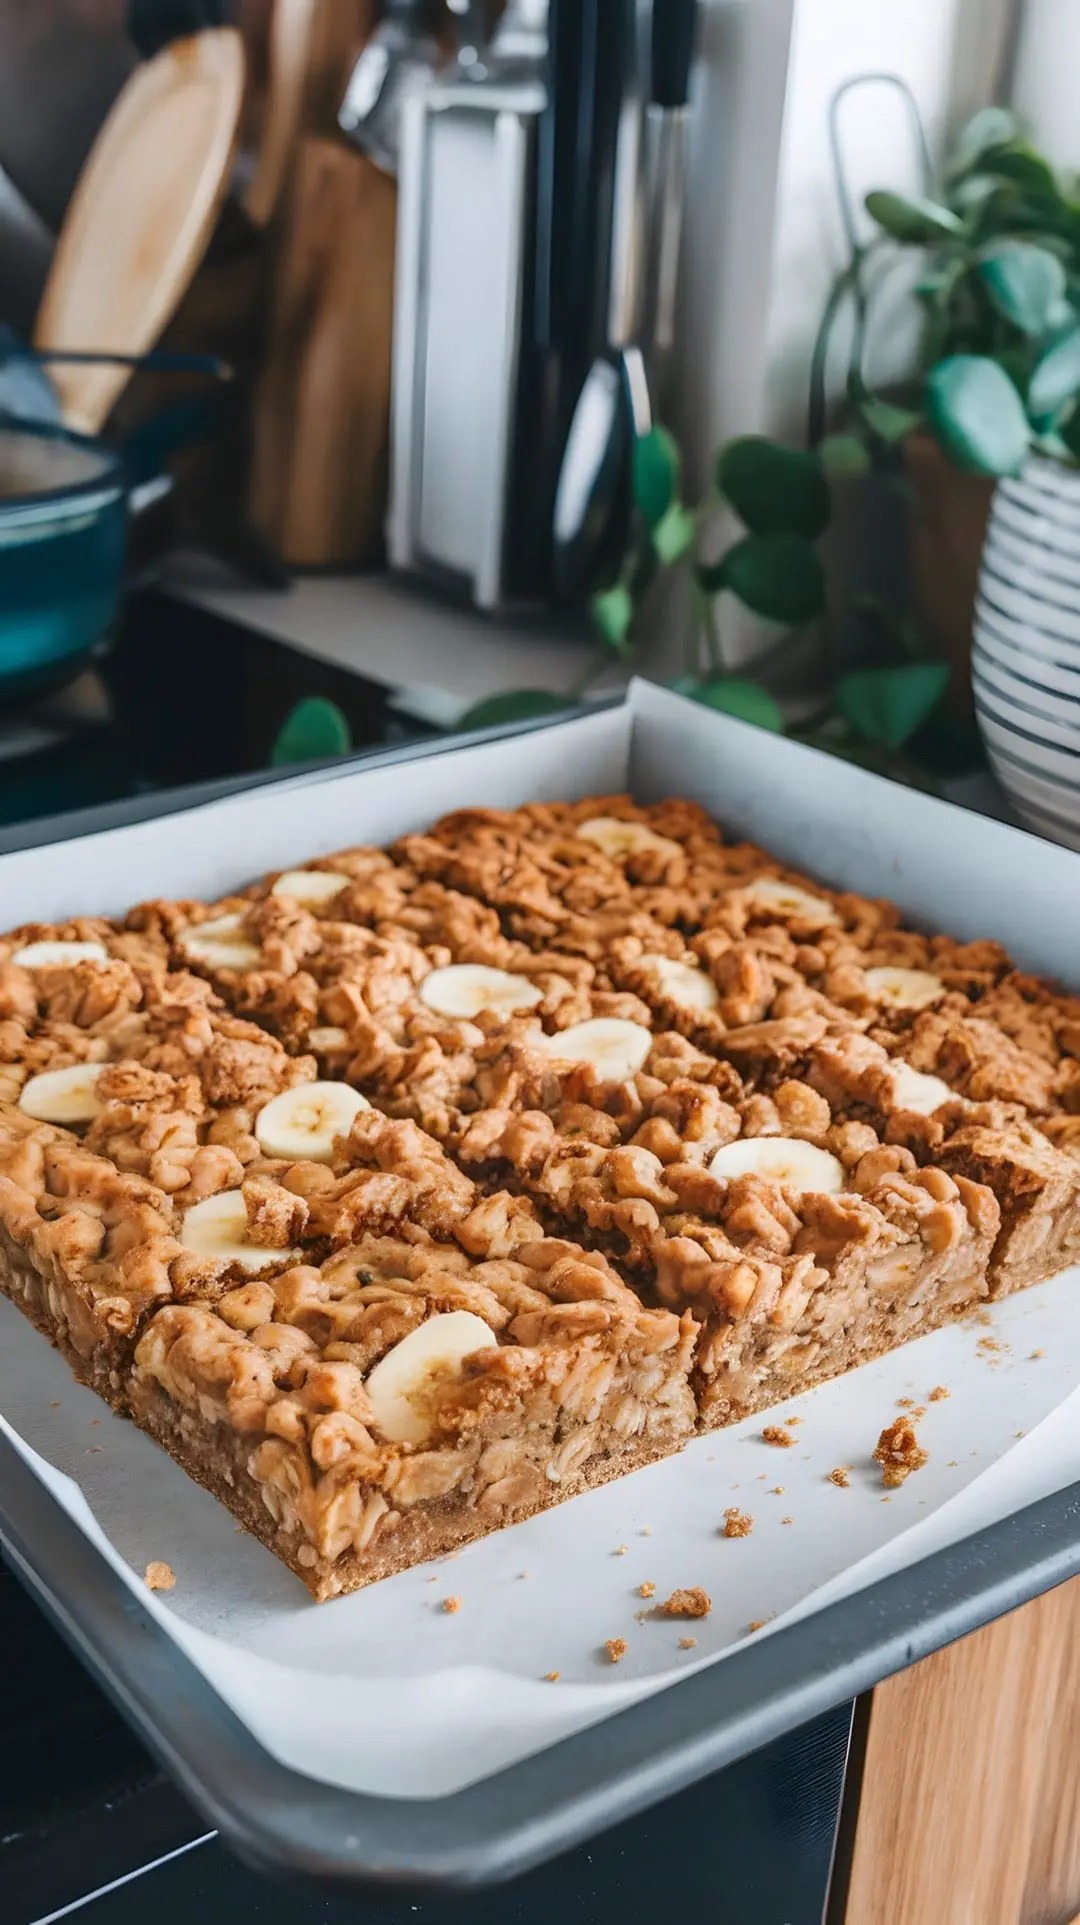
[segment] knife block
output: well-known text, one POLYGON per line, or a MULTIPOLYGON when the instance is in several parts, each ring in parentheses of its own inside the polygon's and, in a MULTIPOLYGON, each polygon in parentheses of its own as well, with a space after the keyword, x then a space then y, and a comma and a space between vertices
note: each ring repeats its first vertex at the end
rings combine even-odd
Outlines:
POLYGON ((396 185, 361 155, 337 140, 308 135, 299 144, 276 250, 267 343, 255 397, 249 513, 253 527, 291 567, 340 567, 378 559, 382 549, 387 480, 396 185))

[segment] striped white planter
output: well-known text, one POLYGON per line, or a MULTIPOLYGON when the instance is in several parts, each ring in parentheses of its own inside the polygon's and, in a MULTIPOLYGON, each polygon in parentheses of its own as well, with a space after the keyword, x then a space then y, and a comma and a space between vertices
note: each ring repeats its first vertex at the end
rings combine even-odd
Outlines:
POLYGON ((974 631, 973 682, 978 720, 991 765, 1017 812, 1031 828, 1053 840, 1080 849, 1080 473, 1037 458, 1029 464, 1021 478, 1002 480, 996 489, 983 555, 974 631))

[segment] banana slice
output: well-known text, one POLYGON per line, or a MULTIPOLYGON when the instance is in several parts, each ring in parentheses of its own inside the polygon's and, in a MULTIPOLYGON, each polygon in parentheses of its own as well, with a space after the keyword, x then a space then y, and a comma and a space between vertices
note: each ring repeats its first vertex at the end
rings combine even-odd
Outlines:
POLYGON ((64 1125, 89 1121, 101 1113, 104 1106, 96 1092, 96 1083, 105 1065, 85 1062, 40 1073, 28 1079, 19 1095, 19 1108, 35 1120, 64 1125))
POLYGON ((957 1093, 938 1077, 917 1071, 909 1064, 901 1063, 896 1068, 893 1078, 893 1095, 896 1108, 924 1115, 932 1115, 942 1104, 955 1100, 957 1093))
POLYGON ((641 966, 648 968, 656 981, 659 991, 682 1008, 692 1011, 704 1011, 715 1007, 719 1000, 719 994, 711 978, 701 968, 658 954, 645 954, 640 959, 641 966))
POLYGON ((208 920, 187 931, 182 939, 185 951, 196 960, 215 970, 247 970, 257 965, 262 955, 259 947, 238 933, 242 926, 243 916, 237 912, 208 920))
POLYGON ((543 991, 526 977, 484 965, 460 964, 436 969, 427 975, 418 987, 421 1000, 436 1012, 457 1018, 472 1019, 482 1010, 488 1009, 505 1016, 535 1007, 543 998, 543 991))
POLYGON ((719 1149, 709 1165, 710 1174, 726 1179, 745 1174, 761 1175, 797 1193, 837 1194, 845 1187, 846 1173, 840 1161, 829 1152, 799 1139, 780 1137, 753 1137, 740 1139, 719 1149))
POLYGON ((893 966, 879 966, 866 970, 865 979, 870 992, 879 1002, 893 1009, 914 1011, 929 1007, 945 994, 945 983, 932 972, 893 966))
POLYGON ((589 1063, 606 1081, 620 1082, 634 1076, 644 1064, 653 1042, 652 1033, 642 1025, 629 1020, 616 1018, 596 1018, 569 1027, 552 1035, 540 1034, 531 1039, 537 1048, 557 1062, 579 1064, 589 1063))
POLYGON ((351 878, 341 873, 327 870, 300 870, 285 871, 274 883, 270 892, 273 897, 287 896, 301 904, 318 904, 329 900, 341 892, 351 878))
POLYGON ((334 1081, 315 1081, 296 1085, 281 1092, 260 1110, 255 1119, 254 1131, 261 1148, 268 1156, 329 1163, 333 1159, 335 1139, 347 1135, 356 1114, 371 1107, 366 1098, 347 1084, 334 1081))
POLYGON ((40 941, 26 946, 15 952, 11 958, 13 963, 31 970, 74 964, 81 961, 108 962, 108 952, 102 944, 94 941, 40 941))
POLYGON ((839 923, 840 917, 829 902, 779 878, 761 878, 746 885, 740 892, 744 901, 770 914, 797 919, 801 923, 813 928, 822 928, 839 923))
POLYGON ((480 1350, 492 1347, 497 1339, 488 1325, 474 1313, 460 1311, 437 1314, 415 1329, 386 1354, 365 1379, 364 1386, 372 1407, 375 1426, 387 1440, 397 1443, 423 1444, 431 1434, 431 1420, 426 1407, 437 1384, 448 1376, 461 1377, 465 1359, 480 1350))
POLYGON ((348 1035, 346 1030, 338 1026, 313 1027, 308 1033, 307 1041, 310 1049, 318 1053, 324 1054, 344 1048, 348 1046, 348 1035))
POLYGON ((248 1221, 242 1191, 236 1189, 211 1195, 187 1210, 182 1221, 180 1241, 185 1248, 198 1254, 254 1272, 270 1266, 299 1260, 303 1253, 296 1249, 277 1249, 253 1244, 248 1237, 248 1221))
POLYGON ((579 824, 574 832, 578 838, 591 842, 612 859, 621 860, 634 854, 651 850, 663 853, 666 857, 681 856, 683 852, 679 844, 658 834, 643 824, 611 817, 596 817, 579 824))

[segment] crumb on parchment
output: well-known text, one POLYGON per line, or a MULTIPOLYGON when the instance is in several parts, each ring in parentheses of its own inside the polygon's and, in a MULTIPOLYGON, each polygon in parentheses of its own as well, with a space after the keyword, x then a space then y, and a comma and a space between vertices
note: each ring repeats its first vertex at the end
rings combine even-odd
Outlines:
POLYGON ((788 1430, 778 1425, 769 1425, 764 1427, 761 1434, 763 1441, 776 1447, 789 1448, 793 1446, 795 1441, 788 1430))
POLYGON ((707 1617, 711 1610, 711 1598, 701 1587, 677 1588, 664 1603, 657 1607, 657 1615, 669 1618, 687 1618, 694 1619, 707 1617))
POLYGON ((627 1544, 621 1544, 613 1553, 614 1556, 622 1556, 627 1554, 628 1548, 627 1544))
POLYGON ((730 1507, 724 1512, 725 1522, 723 1535, 728 1538, 742 1538, 751 1534, 754 1521, 752 1514, 742 1512, 735 1507, 730 1507))
POLYGON ((903 1397, 896 1400, 896 1404, 899 1409, 910 1410, 914 1407, 914 1399, 907 1397, 903 1397))
POLYGON ((951 1394, 949 1388, 943 1385, 936 1385, 928 1394, 928 1402, 932 1403, 947 1400, 951 1394))
POLYGON ((768 1494, 772 1494, 776 1495, 783 1494, 785 1486, 776 1486, 774 1487, 769 1487, 768 1494))
POLYGON ((460 1609, 462 1600, 460 1596, 451 1595, 445 1598, 441 1602, 441 1609, 446 1614, 452 1615, 457 1613, 460 1609))
POLYGON ((680 1637, 678 1641, 678 1648, 682 1650, 688 1650, 696 1647, 697 1639, 693 1637, 680 1637))
POLYGON ((790 1515, 782 1518, 780 1523, 783 1525, 792 1525, 795 1519, 790 1515))
POLYGON ((559 1680, 561 1673, 557 1670, 553 1670, 545 1674, 544 1681, 554 1682, 559 1680))
POLYGON ((928 1452, 920 1446, 912 1422, 906 1418, 899 1418, 881 1431, 877 1445, 872 1454, 873 1460, 881 1465, 883 1482, 887 1488, 895 1488, 901 1485, 909 1475, 923 1467, 928 1460, 928 1452))
POLYGON ((755 1620, 750 1622, 747 1627, 748 1634, 756 1632, 765 1626, 769 1621, 767 1618, 762 1620, 755 1620))
POLYGON ((148 1588, 153 1591, 170 1591, 175 1587, 176 1581, 175 1573, 167 1562, 156 1560, 148 1563, 144 1575, 144 1580, 148 1588))
POLYGON ((638 1594, 641 1598, 646 1599, 651 1598, 655 1593, 656 1587, 654 1582, 643 1582, 638 1587, 638 1594))
POLYGON ((828 1474, 828 1481, 840 1488, 848 1488, 850 1483, 849 1473, 852 1466, 836 1466, 828 1474))
POLYGON ((606 1640, 604 1647, 612 1664, 617 1664, 625 1654, 628 1647, 626 1641, 620 1637, 606 1640))
POLYGON ((1037 1348, 1030 1353, 1030 1360, 1037 1360, 1043 1358, 1046 1352, 1041 1348, 1037 1348))

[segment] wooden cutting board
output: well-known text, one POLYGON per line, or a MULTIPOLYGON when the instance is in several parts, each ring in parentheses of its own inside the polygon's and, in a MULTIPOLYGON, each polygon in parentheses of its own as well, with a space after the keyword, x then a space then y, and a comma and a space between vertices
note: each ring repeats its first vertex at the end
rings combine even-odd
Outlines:
POLYGON ((258 228, 266 225, 275 210, 289 168, 300 126, 316 13, 316 0, 274 0, 268 35, 268 77, 264 100, 261 133, 254 170, 243 196, 244 212, 258 228))
POLYGON ((256 395, 249 513, 253 525, 287 564, 294 566, 343 566, 376 558, 381 551, 387 478, 396 185, 363 156, 337 140, 308 136, 301 138, 279 242, 266 353, 256 395))
MULTIPOLYGON (((118 98, 92 148, 66 216, 35 325, 33 342, 40 348, 95 349, 141 355, 153 347, 195 274, 215 225, 232 169, 244 83, 243 43, 235 29, 213 29, 174 43, 136 70, 118 98)), ((126 368, 56 366, 52 372, 69 426, 91 433, 98 432, 130 376, 126 368)))

